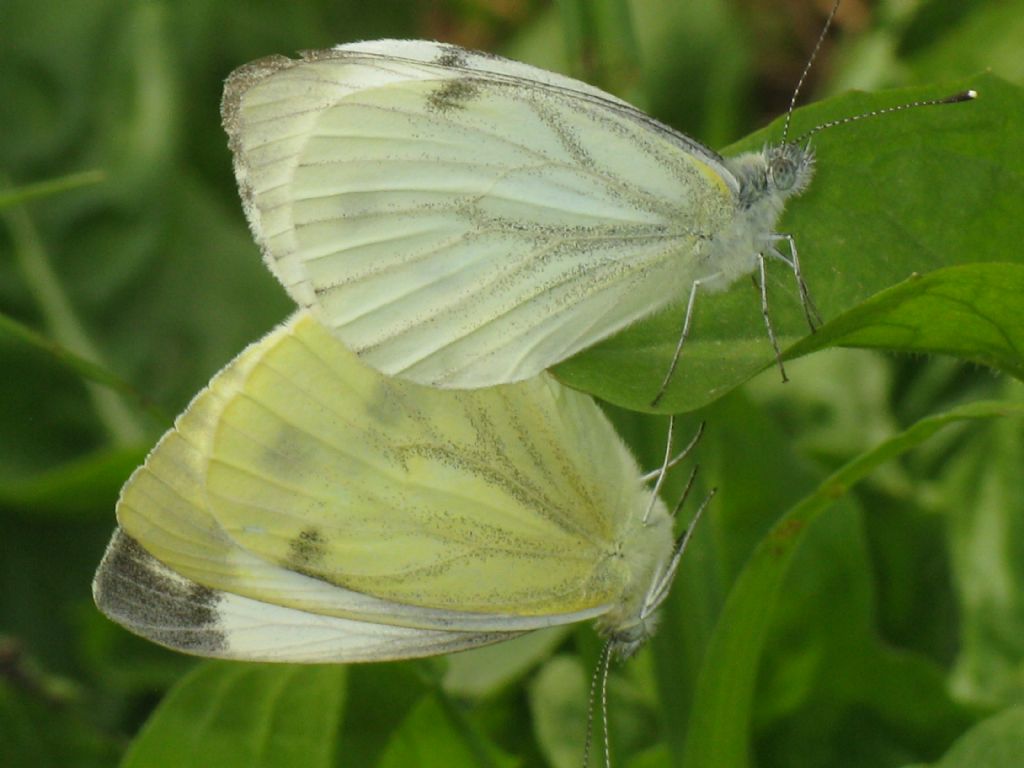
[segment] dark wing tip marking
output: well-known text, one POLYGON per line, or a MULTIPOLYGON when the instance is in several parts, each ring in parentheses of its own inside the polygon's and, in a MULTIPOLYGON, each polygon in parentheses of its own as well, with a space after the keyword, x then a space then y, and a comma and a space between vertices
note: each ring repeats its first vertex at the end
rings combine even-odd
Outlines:
POLYGON ((181 577, 175 578, 173 572, 150 554, 134 539, 118 528, 97 572, 93 586, 94 599, 98 607, 105 615, 139 635, 165 646, 202 655, 221 655, 228 647, 227 639, 220 625, 218 606, 220 595, 215 591, 181 577))
POLYGON ((302 62, 280 55, 271 55, 246 64, 234 70, 227 78, 221 103, 221 117, 223 126, 233 141, 236 133, 237 116, 243 95, 258 83, 280 71, 302 62))

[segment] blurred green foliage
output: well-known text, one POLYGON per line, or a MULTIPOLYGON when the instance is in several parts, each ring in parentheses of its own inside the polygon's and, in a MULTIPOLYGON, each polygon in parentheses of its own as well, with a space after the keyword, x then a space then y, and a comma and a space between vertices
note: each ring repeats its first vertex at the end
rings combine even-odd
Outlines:
MULTIPOLYGON (((731 143, 782 111, 820 27, 824 4, 807 0, 502 2, 498 0, 241 2, 176 3, 153 0, 4 0, 0 19, 0 766, 218 765, 223 766, 580 765, 588 683, 600 646, 590 627, 567 629, 441 660, 334 668, 194 662, 131 637, 94 610, 88 585, 111 529, 118 488, 175 415, 221 365, 287 314, 290 304, 262 264, 244 224, 217 110, 222 80, 234 67, 258 57, 374 37, 428 37, 491 50, 588 78, 713 146, 731 143)), ((710 425, 700 451, 703 483, 720 491, 694 539, 651 647, 614 672, 610 686, 612 749, 619 766, 986 767, 1024 765, 1024 450, 1022 368, 1022 111, 1024 0, 847 0, 809 87, 819 95, 902 86, 931 95, 976 86, 980 100, 841 128, 819 136, 819 177, 783 223, 797 235, 813 292, 830 323, 816 336, 799 340, 798 312, 778 277, 773 312, 792 343, 789 385, 778 384, 750 287, 707 302, 707 336, 729 355, 749 336, 750 358, 727 376, 702 382, 703 405, 683 421, 710 425), (750 314, 717 337, 713 317, 750 314), (899 349, 914 355, 828 349, 838 345, 899 349), (996 367, 1001 372, 923 354, 935 351, 996 367)), ((622 361, 642 347, 656 319, 567 364, 567 379, 623 403, 643 403, 627 382, 604 382, 604 372, 640 373, 622 361)), ((663 449, 664 419, 610 408, 623 434, 650 467, 663 449)), ((797 116, 798 126, 905 99, 900 93, 832 99, 797 116)))

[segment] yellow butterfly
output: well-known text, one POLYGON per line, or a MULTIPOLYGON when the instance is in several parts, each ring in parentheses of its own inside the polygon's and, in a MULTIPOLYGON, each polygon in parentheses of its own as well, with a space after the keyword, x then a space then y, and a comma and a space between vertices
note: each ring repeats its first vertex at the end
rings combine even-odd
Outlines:
POLYGON ((308 662, 385 660, 444 653, 505 639, 538 628, 594 618, 613 651, 626 656, 650 635, 656 610, 668 594, 686 538, 674 539, 672 518, 593 399, 568 389, 546 374, 515 384, 467 392, 432 389, 383 375, 362 363, 304 310, 236 357, 192 402, 125 485, 117 506, 118 527, 94 579, 94 599, 104 613, 137 634, 171 648, 199 655, 250 660, 308 662))

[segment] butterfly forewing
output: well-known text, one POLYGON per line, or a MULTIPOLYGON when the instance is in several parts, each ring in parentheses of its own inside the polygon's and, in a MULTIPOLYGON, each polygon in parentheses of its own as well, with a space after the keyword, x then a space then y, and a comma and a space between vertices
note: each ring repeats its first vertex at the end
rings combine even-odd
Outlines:
POLYGON ((311 307, 342 340, 378 369, 435 386, 472 387, 526 378, 680 296, 701 271, 695 251, 733 215, 735 183, 716 156, 608 95, 575 81, 498 58, 483 57, 450 46, 386 41, 343 47, 294 62, 278 59, 244 69, 228 83, 224 115, 250 220, 269 265, 299 302, 311 307))
POLYGON ((576 612, 607 601, 614 587, 601 564, 617 535, 623 510, 636 508, 639 500, 638 471, 612 430, 587 398, 552 386, 550 378, 485 392, 442 392, 383 377, 364 366, 309 317, 271 349, 246 380, 243 397, 234 398, 220 419, 206 477, 210 509, 224 531, 247 552, 323 581, 394 602, 463 611, 531 615, 576 612), (592 466, 608 467, 604 477, 594 477, 592 466))

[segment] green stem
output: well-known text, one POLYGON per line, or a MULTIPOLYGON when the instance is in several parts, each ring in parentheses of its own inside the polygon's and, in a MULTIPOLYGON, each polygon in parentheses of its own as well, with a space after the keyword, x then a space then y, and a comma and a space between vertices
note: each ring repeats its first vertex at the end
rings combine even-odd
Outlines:
POLYGON ((17 205, 34 199, 52 196, 81 187, 96 184, 105 180, 106 174, 102 169, 93 169, 56 178, 28 184, 0 192, 0 209, 17 205))
MULTIPOLYGON (((58 343, 72 352, 98 365, 103 365, 103 358, 77 317, 53 269, 43 244, 26 208, 16 204, 2 213, 11 233, 16 260, 30 291, 40 308, 49 331, 58 343)), ((136 444, 144 440, 144 429, 120 397, 105 387, 86 380, 85 386, 101 423, 115 444, 121 446, 136 444)))

